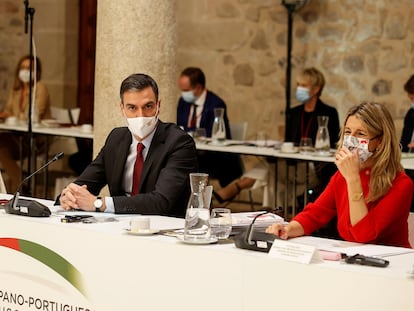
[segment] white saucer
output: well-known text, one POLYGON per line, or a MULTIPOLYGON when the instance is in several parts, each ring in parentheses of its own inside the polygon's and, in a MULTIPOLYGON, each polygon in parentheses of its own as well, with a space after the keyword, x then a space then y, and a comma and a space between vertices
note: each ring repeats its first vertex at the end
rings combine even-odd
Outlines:
POLYGON ((279 152, 281 153, 290 154, 297 153, 299 152, 299 148, 296 147, 291 150, 281 150, 281 148, 279 152))
POLYGON ((216 236, 212 236, 208 239, 202 240, 186 240, 184 239, 184 235, 177 235, 177 239, 181 242, 185 244, 199 245, 203 245, 217 243, 218 239, 216 236))
POLYGON ((59 123, 54 119, 43 119, 42 121, 41 119, 41 124, 46 127, 59 127, 59 123))
POLYGON ((329 157, 334 155, 334 152, 330 152, 330 151, 328 152, 314 152, 313 154, 314 156, 325 157, 329 157))
POLYGON ((146 236, 155 234, 159 232, 161 230, 153 229, 146 230, 140 231, 132 231, 129 229, 124 229, 127 234, 131 235, 142 236, 146 236))

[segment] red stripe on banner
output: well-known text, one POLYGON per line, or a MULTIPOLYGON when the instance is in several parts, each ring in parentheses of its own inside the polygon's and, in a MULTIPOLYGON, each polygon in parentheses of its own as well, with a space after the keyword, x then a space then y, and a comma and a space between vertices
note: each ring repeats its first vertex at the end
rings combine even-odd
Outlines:
POLYGON ((19 240, 15 238, 0 238, 0 246, 2 246, 10 248, 15 250, 20 251, 21 249, 20 250, 19 240))

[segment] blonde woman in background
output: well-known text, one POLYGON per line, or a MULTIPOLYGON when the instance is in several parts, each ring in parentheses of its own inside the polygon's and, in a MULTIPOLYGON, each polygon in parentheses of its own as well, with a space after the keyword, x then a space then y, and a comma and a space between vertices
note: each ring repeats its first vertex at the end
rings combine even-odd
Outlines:
POLYGON ((377 244, 406 247, 411 247, 408 238, 408 226, 407 221, 414 189, 412 180, 406 175, 400 162, 401 158, 401 152, 392 117, 388 110, 382 104, 366 102, 350 109, 346 117, 339 141, 335 163, 338 170, 331 179, 328 185, 314 203, 310 203, 286 226, 276 224, 268 227, 266 231, 285 239, 310 234, 330 221, 334 216, 338 217, 337 228, 342 239, 354 242, 377 244))
MULTIPOLYGON (((6 119, 12 117, 16 118, 17 122, 27 124, 29 110, 30 66, 30 56, 26 55, 20 59, 16 68, 14 79, 14 83, 6 104, 4 111, 0 112, 0 119, 6 119)), ((20 159, 20 144, 19 137, 10 133, 0 133, 0 162, 4 171, 8 176, 11 182, 11 192, 15 191, 20 183, 21 171, 16 161, 20 159)), ((34 108, 35 118, 39 120, 50 118, 50 103, 49 94, 46 86, 41 81, 41 61, 36 57, 32 62, 36 61, 36 73, 32 67, 32 78, 36 77, 36 85, 31 92, 35 98, 35 104, 34 108)), ((40 148, 45 140, 37 139, 36 144, 37 148, 40 148)), ((22 150, 23 157, 27 155, 27 147, 22 150)), ((24 146, 28 146, 25 142, 24 146)))

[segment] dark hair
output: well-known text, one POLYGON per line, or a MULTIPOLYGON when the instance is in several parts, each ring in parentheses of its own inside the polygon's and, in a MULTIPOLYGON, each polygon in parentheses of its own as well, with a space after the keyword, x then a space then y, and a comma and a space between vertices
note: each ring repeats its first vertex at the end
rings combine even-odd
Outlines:
POLYGON ((407 81, 404 85, 404 90, 409 94, 414 94, 414 75, 412 75, 407 81))
POLYGON ((31 66, 34 66, 34 62, 36 59, 36 80, 39 81, 41 80, 42 68, 41 62, 39 58, 30 57, 30 55, 26 55, 22 57, 21 57, 17 64, 15 71, 15 80, 13 88, 14 90, 18 90, 23 87, 23 83, 19 78, 19 73, 22 62, 28 59, 32 59, 33 65, 31 66))
POLYGON ((121 84, 120 91, 120 97, 123 104, 123 94, 128 91, 141 91, 149 87, 151 87, 155 95, 156 102, 158 102, 158 88, 157 84, 153 78, 148 75, 144 74, 133 74, 124 79, 121 84))
POLYGON ((190 84, 193 88, 197 86, 197 84, 200 84, 204 89, 205 87, 206 81, 205 76, 203 72, 200 68, 194 67, 188 67, 182 71, 181 76, 186 76, 189 78, 190 82, 190 84))

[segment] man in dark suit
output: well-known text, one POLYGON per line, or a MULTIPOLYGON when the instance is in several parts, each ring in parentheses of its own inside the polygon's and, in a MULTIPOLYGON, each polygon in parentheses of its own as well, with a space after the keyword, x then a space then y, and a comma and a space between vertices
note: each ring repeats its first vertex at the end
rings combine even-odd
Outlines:
MULTIPOLYGON (((231 135, 227 113, 226 104, 221 98, 211 91, 206 89, 206 81, 205 76, 201 69, 194 67, 188 67, 182 71, 178 83, 179 88, 183 94, 178 101, 177 114, 177 125, 182 126, 185 131, 193 131, 197 128, 205 128, 207 137, 211 137, 214 120, 214 108, 224 108, 224 120, 226 132, 226 138, 231 140, 231 135)), ((212 177, 218 179, 221 186, 224 187, 242 175, 243 171, 240 157, 238 155, 227 153, 199 151, 197 154, 200 172, 208 173, 212 177)))
POLYGON ((63 189, 60 198, 60 204, 65 210, 76 209, 105 212, 124 213, 154 214, 183 217, 190 192, 189 179, 189 173, 197 171, 197 163, 195 146, 192 138, 174 124, 161 122, 158 118, 160 105, 157 83, 146 74, 133 74, 125 79, 121 84, 120 95, 121 99, 120 106, 121 112, 128 122, 128 127, 115 128, 109 135, 103 147, 96 158, 73 183, 63 189), (109 188, 110 196, 102 198, 97 195, 106 184, 109 188))

